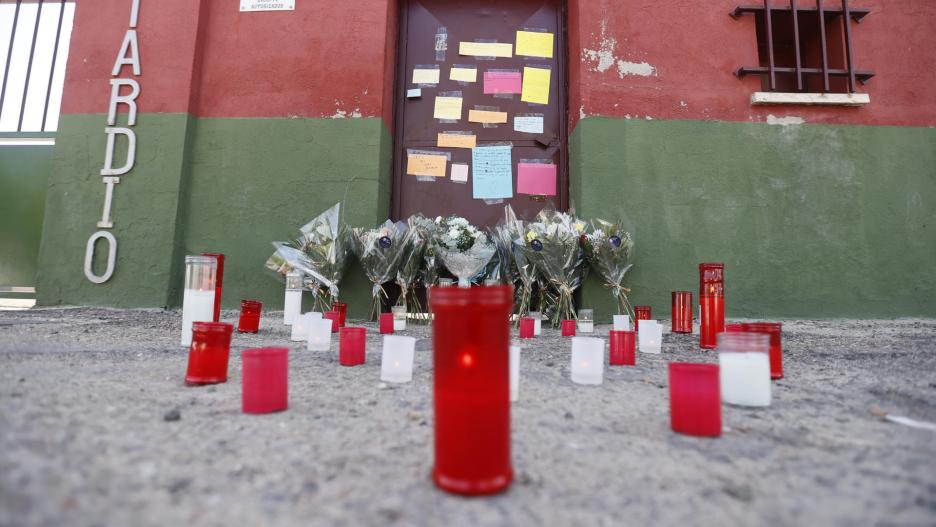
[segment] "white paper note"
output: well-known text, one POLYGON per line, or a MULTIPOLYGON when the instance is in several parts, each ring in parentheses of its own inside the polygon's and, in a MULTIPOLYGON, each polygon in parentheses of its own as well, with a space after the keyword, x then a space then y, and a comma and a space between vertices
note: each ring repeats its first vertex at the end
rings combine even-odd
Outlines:
POLYGON ((537 134, 543 134, 544 124, 543 116, 514 116, 514 131, 537 134))
POLYGON ((462 163, 453 163, 451 166, 451 178, 453 182, 467 183, 468 179, 468 173, 469 165, 462 163))

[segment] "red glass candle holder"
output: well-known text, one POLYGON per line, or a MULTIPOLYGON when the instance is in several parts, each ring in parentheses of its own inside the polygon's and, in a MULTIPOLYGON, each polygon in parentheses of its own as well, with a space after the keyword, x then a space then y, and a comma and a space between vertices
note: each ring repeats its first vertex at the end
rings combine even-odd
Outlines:
POLYGON ((531 317, 523 317, 520 319, 519 334, 519 338, 526 339, 530 339, 534 338, 535 334, 535 320, 531 317))
POLYGON ((566 337, 576 336, 576 320, 562 320, 561 325, 561 336, 566 337))
POLYGON ((202 253, 202 256, 206 256, 215 257, 217 261, 217 267, 215 287, 214 309, 213 316, 213 322, 220 322, 220 315, 222 291, 225 255, 221 253, 202 253))
POLYGON ((288 406, 288 348, 265 348, 247 349, 242 352, 242 409, 244 413, 253 414, 259 414, 275 412, 286 410, 288 406))
POLYGON ((230 345, 233 326, 227 323, 197 321, 192 323, 192 341, 189 352, 188 366, 185 380, 186 384, 193 385, 213 384, 226 382, 227 378, 230 345))
POLYGON ((393 313, 381 313, 379 320, 379 334, 390 334, 394 333, 394 317, 393 313))
POLYGON ((710 437, 718 437, 721 433, 721 408, 718 364, 680 363, 669 363, 669 377, 671 424, 673 431, 683 434, 710 437))
POLYGON ((672 294, 672 316, 671 331, 674 333, 692 333, 692 313, 693 309, 692 300, 692 292, 688 291, 674 291, 672 294))
POLYGON ((435 485, 449 492, 471 495, 489 494, 506 490, 513 478, 510 449, 509 353, 510 337, 509 317, 513 303, 512 286, 491 286, 478 288, 433 287, 431 292, 434 317, 433 335, 435 443, 435 463, 432 474, 435 485))
POLYGON ((610 330, 609 355, 609 365, 636 365, 636 331, 614 330, 610 330))
POLYGON ((336 311, 328 311, 323 314, 323 318, 327 319, 332 320, 332 333, 337 333, 341 327, 339 327, 340 321, 340 314, 336 311))
POLYGON ((260 319, 262 308, 262 302, 253 300, 241 300, 241 311, 237 331, 241 333, 258 333, 260 319))
POLYGON ((782 324, 772 322, 740 323, 741 331, 749 332, 762 333, 769 335, 769 359, 770 363, 771 379, 783 379, 782 344, 782 324))
POLYGON ((737 323, 733 323, 735 324, 726 324, 725 327, 725 332, 742 332, 743 330, 743 324, 737 323))
POLYGON ((718 333, 724 332, 725 320, 724 275, 724 263, 700 263, 699 267, 700 279, 700 347, 706 349, 713 349, 717 347, 717 337, 718 333))
POLYGON ((364 364, 366 359, 366 332, 365 328, 359 327, 344 327, 339 329, 339 363, 344 366, 352 366, 364 364))
POLYGON ((339 327, 345 327, 346 323, 347 308, 347 304, 343 302, 335 301, 332 304, 332 310, 338 312, 340 317, 338 323, 339 327))
POLYGON ((639 330, 639 320, 650 320, 652 317, 652 311, 651 306, 634 306, 635 317, 634 324, 634 330, 637 331, 639 330))

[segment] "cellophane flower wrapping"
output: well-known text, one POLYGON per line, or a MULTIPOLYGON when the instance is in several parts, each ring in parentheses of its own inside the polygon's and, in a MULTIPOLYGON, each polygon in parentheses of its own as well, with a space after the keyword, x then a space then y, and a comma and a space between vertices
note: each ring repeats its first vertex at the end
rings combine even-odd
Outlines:
POLYGON ((523 221, 517 218, 515 213, 510 205, 505 205, 505 217, 492 229, 492 235, 500 262, 499 266, 504 282, 514 285, 514 312, 517 316, 517 322, 530 311, 533 287, 537 274, 535 267, 526 257, 521 247, 517 245, 516 240, 522 239, 525 233, 523 221))
POLYGON ((382 225, 376 229, 354 228, 350 230, 350 244, 353 252, 360 262, 368 278, 372 283, 372 300, 371 319, 375 321, 381 311, 383 301, 389 299, 383 284, 395 279, 398 270, 408 243, 408 236, 409 230, 406 224, 401 222, 395 223, 388 220, 382 225))
POLYGON ((418 314, 423 312, 423 308, 415 292, 415 287, 418 283, 423 266, 424 257, 431 242, 431 234, 429 230, 422 227, 427 223, 433 223, 419 214, 410 217, 407 221, 409 233, 396 277, 396 281, 401 290, 396 305, 406 306, 408 313, 418 314))
POLYGON ((293 270, 302 271, 304 288, 312 292, 317 310, 327 311, 339 295, 339 285, 346 265, 348 251, 347 228, 341 218, 341 204, 337 203, 301 227, 299 236, 293 240, 282 242, 272 242, 276 250, 267 261, 265 266, 284 281, 287 273, 293 270))
POLYGON ((488 263, 494 254, 495 250, 494 245, 485 233, 472 225, 464 218, 457 216, 450 216, 439 221, 435 239, 436 254, 448 270, 457 277, 460 287, 470 287, 472 277, 476 276, 488 263))
POLYGON ((572 214, 559 212, 549 207, 537 214, 535 221, 526 224, 524 236, 515 242, 522 247, 523 253, 542 275, 548 292, 543 292, 552 325, 557 328, 563 319, 577 319, 573 299, 574 291, 581 286, 587 273, 584 252, 581 246, 581 239, 586 230, 587 225, 572 214))
POLYGON ((583 246, 589 265, 600 277, 604 281, 604 285, 610 289, 616 303, 618 314, 627 314, 634 318, 634 312, 627 296, 629 289, 622 286, 626 274, 633 266, 632 262, 634 243, 630 233, 623 228, 621 222, 615 223, 600 219, 593 219, 591 223, 592 228, 591 232, 585 235, 583 246))

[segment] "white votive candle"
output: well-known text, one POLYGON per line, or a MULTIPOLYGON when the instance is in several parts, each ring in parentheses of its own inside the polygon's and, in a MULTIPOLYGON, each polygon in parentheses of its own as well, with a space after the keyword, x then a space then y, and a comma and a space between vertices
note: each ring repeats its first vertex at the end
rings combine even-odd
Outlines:
POLYGON ((393 317, 393 327, 394 331, 405 331, 407 324, 407 308, 404 306, 393 306, 391 310, 393 317))
POLYGON ((639 351, 645 353, 660 354, 662 349, 662 325, 654 320, 641 320, 638 333, 638 341, 639 351))
POLYGON ((302 272, 293 271, 287 274, 286 281, 284 304, 284 325, 292 325, 294 318, 301 314, 302 292, 302 272))
POLYGON ((577 330, 580 333, 594 333, 594 313, 592 309, 580 309, 578 313, 577 330))
POLYGON ((613 315, 613 329, 616 331, 630 331, 630 319, 629 315, 613 315))
POLYGON ((317 319, 312 319, 307 329, 308 336, 307 343, 307 349, 310 351, 327 351, 330 349, 332 332, 332 320, 319 318, 317 319))
POLYGON ((765 334, 735 332, 718 334, 718 352, 720 372, 720 385, 722 401, 728 404, 757 407, 769 407, 771 400, 771 385, 769 355, 769 336, 765 334))
POLYGON ((542 316, 541 312, 529 312, 528 316, 534 319, 534 336, 539 336, 541 333, 541 328, 542 316))
POLYGON ((213 321, 215 290, 206 291, 185 289, 183 295, 182 332, 180 345, 187 347, 191 345, 192 333, 192 323, 196 321, 213 321))
POLYGON ((517 401, 519 396, 519 376, 520 354, 521 349, 520 346, 511 345, 509 349, 509 379, 510 401, 517 401))
POLYGON ((572 337, 571 368, 571 381, 580 384, 597 385, 602 383, 603 379, 604 355, 604 339, 589 337, 577 337, 572 337))
POLYGON ((318 312, 309 312, 295 317, 292 326, 290 339, 293 341, 307 341, 309 329, 314 320, 322 319, 322 313, 318 312))
POLYGON ((380 377, 381 381, 397 383, 404 383, 412 381, 415 346, 416 339, 412 337, 392 335, 384 335, 383 340, 383 345, 381 363, 381 372, 380 377))

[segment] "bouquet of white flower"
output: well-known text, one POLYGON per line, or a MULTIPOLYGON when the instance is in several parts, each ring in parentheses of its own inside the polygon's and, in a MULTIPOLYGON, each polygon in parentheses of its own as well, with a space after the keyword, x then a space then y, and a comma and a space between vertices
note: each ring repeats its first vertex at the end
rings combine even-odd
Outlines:
POLYGON ((498 255, 501 259, 500 270, 505 281, 514 285, 515 297, 515 307, 514 312, 518 315, 517 324, 519 324, 519 318, 524 316, 529 312, 533 289, 537 274, 535 267, 526 257, 521 247, 516 244, 515 240, 522 240, 525 232, 523 221, 518 218, 509 203, 505 208, 505 218, 492 231, 492 236, 494 240, 498 255))
POLYGON ((397 305, 406 306, 408 312, 417 314, 422 312, 423 308, 415 293, 414 288, 418 281, 423 267, 425 254, 431 243, 431 233, 422 226, 427 222, 432 223, 420 214, 414 214, 407 221, 409 231, 408 241, 397 272, 396 281, 400 288, 400 294, 397 301, 397 305))
POLYGON ((592 232, 585 235, 583 246, 590 266, 595 270, 605 283, 606 287, 610 288, 617 305, 618 314, 629 314, 633 320, 634 314, 627 295, 631 290, 622 286, 625 275, 633 265, 630 260, 633 255, 634 242, 629 232, 625 231, 620 222, 614 223, 595 218, 592 222, 592 232))
POLYGON ((407 245, 410 231, 405 223, 400 222, 396 223, 387 220, 383 225, 375 229, 353 228, 350 236, 351 246, 372 284, 372 294, 373 302, 371 312, 371 319, 376 319, 381 310, 383 299, 389 298, 382 285, 395 277, 407 245))
POLYGON ((437 254, 441 259, 446 268, 458 278, 460 287, 470 287, 471 278, 487 265, 494 253, 494 245, 489 240, 486 234, 470 224, 466 219, 456 216, 451 216, 447 218, 436 218, 438 229, 435 238, 435 243, 437 254))

